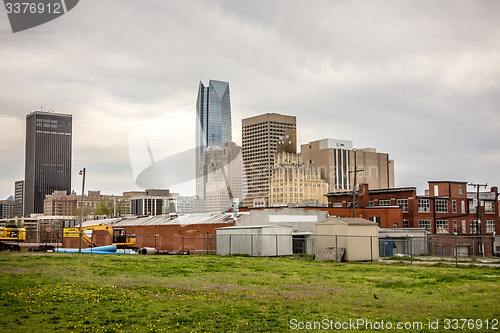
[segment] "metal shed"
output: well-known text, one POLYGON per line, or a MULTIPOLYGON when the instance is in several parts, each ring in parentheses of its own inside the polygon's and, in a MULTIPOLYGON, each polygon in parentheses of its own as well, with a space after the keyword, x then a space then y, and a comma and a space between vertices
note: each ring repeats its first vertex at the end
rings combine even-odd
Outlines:
POLYGON ((357 218, 329 218, 329 219, 315 226, 316 236, 316 260, 355 261, 359 261, 378 260, 379 256, 378 231, 378 224, 365 219, 357 218))
POLYGON ((263 225, 261 226, 238 226, 219 228, 216 230, 217 238, 217 255, 243 254, 253 256, 285 256, 292 255, 292 227, 289 226, 263 225))
POLYGON ((379 255, 382 257, 387 257, 395 255, 423 255, 429 253, 428 246, 428 238, 427 240, 428 231, 424 228, 379 228, 379 255))

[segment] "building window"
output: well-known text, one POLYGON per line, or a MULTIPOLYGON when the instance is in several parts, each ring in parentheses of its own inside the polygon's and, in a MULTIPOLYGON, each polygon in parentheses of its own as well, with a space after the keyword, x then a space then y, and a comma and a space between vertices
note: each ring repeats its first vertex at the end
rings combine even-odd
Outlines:
POLYGON ((476 234, 478 234, 479 228, 479 222, 478 224, 477 220, 471 220, 470 223, 470 227, 471 233, 476 234))
POLYGON ((449 233, 449 229, 448 224, 449 226, 448 220, 437 220, 436 223, 436 229, 437 227, 436 233, 440 234, 441 233, 449 233))
POLYGON ((408 199, 397 199, 397 205, 399 205, 402 209, 403 213, 408 213, 408 199))
POLYGON ((448 211, 448 201, 446 200, 436 200, 436 205, 435 209, 437 213, 447 213, 448 211))
POLYGON ((452 211, 453 213, 457 213, 457 204, 456 200, 452 200, 452 211))
POLYGON ((495 205, 494 207, 495 202, 490 201, 486 201, 484 202, 485 206, 485 213, 488 214, 494 214, 495 212, 495 205))
POLYGON ((371 216, 373 217, 369 217, 369 220, 377 223, 380 228, 381 226, 381 217, 379 216, 371 216))
POLYGON ((342 207, 342 202, 333 202, 332 205, 332 207, 337 208, 342 207))
POLYGON ((466 220, 462 220, 462 228, 461 233, 467 233, 466 224, 466 220))
POLYGON ((430 200, 428 199, 419 199, 418 202, 418 211, 421 212, 430 212, 430 200))
POLYGON ((474 206, 474 202, 473 200, 469 200, 469 213, 472 214, 476 214, 477 208, 475 204, 474 206))
POLYGON ((409 221, 405 219, 403 219, 403 228, 408 228, 409 226, 409 221))
POLYGON ((419 220, 419 226, 420 228, 424 228, 428 231, 431 231, 431 221, 429 220, 419 220))
POLYGON ((495 232, 495 220, 486 220, 486 233, 491 233, 495 232))
POLYGON ((374 200, 370 200, 369 203, 369 207, 373 207, 374 205, 374 200))
POLYGON ((379 200, 379 206, 389 206, 391 205, 391 201, 390 199, 388 200, 379 200))
POLYGON ((461 213, 466 213, 466 209, 465 202, 464 200, 461 200, 461 213))
POLYGON ((463 194, 463 185, 458 185, 458 191, 460 195, 463 194))
POLYGON ((393 223, 393 228, 398 228, 398 223, 393 223))
POLYGON ((457 227, 457 220, 453 220, 453 232, 456 233, 458 232, 457 227))

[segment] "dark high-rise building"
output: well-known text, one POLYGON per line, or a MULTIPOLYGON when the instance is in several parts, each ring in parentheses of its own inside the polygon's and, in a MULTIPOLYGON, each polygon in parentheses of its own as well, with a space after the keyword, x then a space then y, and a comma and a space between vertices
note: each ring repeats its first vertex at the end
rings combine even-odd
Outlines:
POLYGON ((200 81, 196 107, 196 161, 197 195, 203 198, 206 179, 206 175, 200 174, 200 167, 201 157, 204 151, 212 142, 217 145, 223 147, 225 143, 232 142, 232 128, 229 83, 220 81, 210 80, 208 87, 204 86, 200 81))
POLYGON ((72 115, 49 112, 36 111, 27 115, 26 122, 25 178, 24 209, 24 216, 34 213, 43 213, 45 195, 50 194, 57 190, 62 191, 71 192, 72 135, 72 115))

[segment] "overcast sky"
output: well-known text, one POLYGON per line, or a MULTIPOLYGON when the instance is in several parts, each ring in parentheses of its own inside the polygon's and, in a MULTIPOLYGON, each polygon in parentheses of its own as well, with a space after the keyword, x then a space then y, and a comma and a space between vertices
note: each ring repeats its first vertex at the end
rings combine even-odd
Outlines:
MULTIPOLYGON (((138 189, 131 162, 140 158, 141 150, 131 143, 138 128, 147 133, 150 123, 167 123, 155 148, 161 158, 173 153, 194 149, 194 109, 199 81, 214 79, 230 82, 234 141, 241 145, 241 119, 268 112, 296 115, 299 144, 324 138, 352 140, 356 148, 375 147, 395 161, 396 187, 416 186, 422 194, 428 180, 451 180, 486 183, 490 186, 500 186, 500 24, 500 1, 346 1, 286 0, 244 1, 84 0, 64 16, 38 27, 13 35, 5 11, 0 11, 0 119, 2 126, 0 149, 0 200, 14 194, 14 181, 24 179, 25 115, 40 108, 73 115, 73 190, 81 192, 80 168, 87 167, 86 188, 110 195, 138 189), (187 109, 185 117, 168 117, 187 109), (159 153, 165 140, 165 152, 159 153)), ((146 135, 153 141, 158 128, 146 135)))

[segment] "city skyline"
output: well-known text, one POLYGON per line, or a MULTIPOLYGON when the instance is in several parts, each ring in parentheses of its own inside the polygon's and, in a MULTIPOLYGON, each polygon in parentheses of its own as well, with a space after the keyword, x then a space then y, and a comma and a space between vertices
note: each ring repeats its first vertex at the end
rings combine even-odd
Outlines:
MULTIPOLYGON (((499 186, 500 151, 498 147, 500 92, 500 25, 495 15, 500 9, 500 3, 470 1, 369 3, 317 1, 311 4, 298 1, 244 2, 216 1, 212 4, 151 1, 146 4, 125 0, 104 2, 98 9, 83 2, 62 18, 24 32, 12 34, 4 11, 0 11, 1 74, 0 85, 0 120, 5 130, 0 146, 0 200, 14 194, 14 182, 24 178, 25 115, 37 109, 73 114, 73 191, 81 191, 80 168, 87 168, 86 188, 112 193, 140 189, 132 171, 127 138, 139 123, 196 102, 197 83, 213 78, 230 82, 231 88, 233 142, 241 145, 241 119, 267 113, 291 114, 297 117, 297 145, 326 138, 351 140, 357 148, 374 147, 389 154, 396 164, 395 187, 416 186, 421 194, 429 180, 456 180, 499 186), (113 15, 118 7, 128 9, 121 15, 113 15), (95 19, 103 23, 98 27, 94 26, 95 19)), ((173 142, 184 150, 194 149, 194 137, 191 142, 173 142)), ((180 125, 173 124, 164 130, 177 137, 180 125)))

